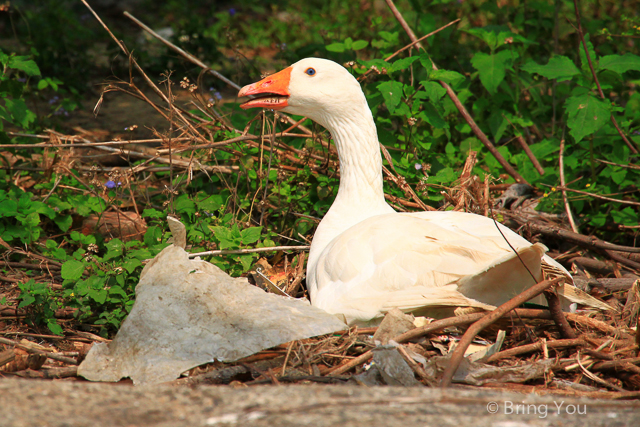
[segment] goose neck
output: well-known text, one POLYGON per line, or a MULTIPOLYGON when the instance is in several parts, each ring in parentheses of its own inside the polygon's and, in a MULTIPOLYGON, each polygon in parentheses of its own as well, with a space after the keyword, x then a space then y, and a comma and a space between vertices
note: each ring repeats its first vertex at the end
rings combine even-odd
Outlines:
POLYGON ((345 117, 334 121, 328 126, 337 149, 340 165, 340 183, 336 202, 348 199, 349 203, 367 204, 384 202, 382 170, 382 161, 376 129, 371 114, 367 107, 367 114, 345 117))

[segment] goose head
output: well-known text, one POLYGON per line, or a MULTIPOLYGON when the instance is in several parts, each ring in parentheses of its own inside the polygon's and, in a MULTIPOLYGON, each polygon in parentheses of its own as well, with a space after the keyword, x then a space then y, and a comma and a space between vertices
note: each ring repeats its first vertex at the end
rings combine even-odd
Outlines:
POLYGON ((336 119, 344 120, 364 113, 370 116, 370 112, 360 85, 354 77, 342 66, 332 61, 318 58, 306 58, 281 71, 269 76, 258 82, 243 87, 238 94, 239 97, 250 96, 256 97, 240 105, 242 109, 255 108, 264 108, 283 111, 287 113, 305 116, 329 129, 335 126, 336 119))

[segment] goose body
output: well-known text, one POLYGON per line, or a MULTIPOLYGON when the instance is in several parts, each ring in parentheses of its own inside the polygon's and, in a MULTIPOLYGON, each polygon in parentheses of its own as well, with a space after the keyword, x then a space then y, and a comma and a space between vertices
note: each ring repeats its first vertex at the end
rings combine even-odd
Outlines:
MULTIPOLYGON (((442 316, 458 307, 494 308, 542 279, 542 265, 547 264, 571 278, 563 267, 545 254, 547 249, 541 244, 533 244, 509 229, 484 216, 460 212, 435 212, 397 213, 385 201, 383 190, 382 162, 374 119, 358 82, 345 68, 332 61, 316 58, 307 58, 240 91, 239 96, 258 96, 242 104, 242 108, 263 107, 306 116, 329 130, 337 148, 340 164, 340 184, 336 199, 318 227, 312 241, 307 267, 307 284, 312 304, 331 313, 344 315, 349 324, 373 323, 393 307, 423 315, 442 316)), ((566 284, 562 292, 570 301, 594 299, 566 284)))

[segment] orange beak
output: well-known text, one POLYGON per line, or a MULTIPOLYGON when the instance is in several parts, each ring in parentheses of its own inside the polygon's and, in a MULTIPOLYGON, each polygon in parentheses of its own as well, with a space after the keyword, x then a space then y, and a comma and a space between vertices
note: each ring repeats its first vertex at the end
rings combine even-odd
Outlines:
POLYGON ((240 105, 241 109, 255 108, 282 109, 288 105, 290 75, 293 68, 289 67, 260 81, 243 87, 238 93, 238 97, 257 95, 259 96, 246 102, 240 105))

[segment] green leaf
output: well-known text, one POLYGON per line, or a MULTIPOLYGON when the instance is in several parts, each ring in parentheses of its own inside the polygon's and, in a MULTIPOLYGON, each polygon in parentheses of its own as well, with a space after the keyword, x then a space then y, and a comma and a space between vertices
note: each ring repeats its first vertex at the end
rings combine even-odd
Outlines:
POLYGON ((23 293, 20 295, 21 301, 18 305, 18 308, 22 308, 31 304, 35 302, 36 298, 32 295, 28 293, 23 293))
MULTIPOLYGON (((427 97, 432 103, 437 104, 442 97, 446 94, 446 89, 436 82, 432 81, 423 81, 419 83, 422 84, 427 97)), ((416 96, 419 100, 418 96, 416 96)))
POLYGON ((104 289, 92 289, 86 294, 90 297, 96 302, 99 304, 104 304, 106 300, 108 295, 108 291, 104 289))
POLYGON ((129 274, 133 273, 138 266, 142 265, 142 263, 137 259, 127 259, 122 265, 122 266, 129 274))
POLYGON ((380 92, 385 100, 385 104, 390 113, 394 112, 400 103, 403 95, 403 87, 402 83, 394 81, 381 82, 383 83, 378 84, 377 88, 380 92))
POLYGON ((565 106, 568 116, 567 124, 571 130, 570 133, 578 143, 585 137, 598 131, 610 118, 610 106, 607 102, 592 96, 587 93, 577 96, 573 96, 567 99, 565 106))
POLYGON ((390 71, 393 72, 403 70, 409 67, 414 62, 421 58, 418 56, 413 56, 411 57, 403 58, 394 62, 391 67, 390 71))
POLYGON ((63 328, 59 325, 55 319, 52 319, 47 322, 47 326, 50 331, 54 334, 56 335, 63 336, 63 328))
POLYGON ((17 201, 9 199, 4 199, 0 204, 0 217, 12 217, 16 215, 17 215, 17 210, 18 206, 17 201))
POLYGON ((120 239, 114 238, 105 244, 106 248, 110 251, 114 251, 116 252, 123 253, 122 252, 124 248, 124 244, 120 239))
POLYGON ((621 210, 612 210, 611 212, 613 219, 617 224, 628 225, 637 225, 639 220, 638 213, 634 211, 631 207, 627 207, 621 210))
POLYGON ((552 57, 546 65, 541 65, 531 61, 526 64, 522 67, 522 70, 532 73, 538 74, 549 79, 554 79, 565 80, 570 78, 575 75, 580 73, 580 71, 572 61, 567 57, 559 55, 552 57))
POLYGON ((261 233, 263 227, 249 227, 241 231, 241 239, 244 244, 249 244, 254 243, 259 240, 261 233))
POLYGON ((10 114, 13 119, 13 121, 21 126, 25 129, 28 129, 29 125, 36 119, 36 115, 28 109, 24 99, 5 99, 5 105, 6 109, 10 114))
POLYGON ((497 35, 494 31, 489 31, 483 28, 473 28, 465 30, 466 32, 482 39, 486 43, 492 51, 497 47, 497 35))
POLYGON ((611 173, 611 178, 617 185, 621 185, 623 182, 627 174, 627 170, 623 168, 618 167, 614 167, 611 173))
POLYGON ((480 79, 483 85, 491 94, 495 94, 499 85, 503 80, 505 76, 507 65, 512 61, 512 52, 507 50, 503 50, 495 54, 476 53, 471 60, 472 66, 479 71, 480 79))
POLYGON ((62 266, 61 271, 61 275, 63 279, 68 280, 77 280, 81 278, 83 273, 85 269, 85 265, 81 262, 76 260, 70 260, 65 262, 62 266))
POLYGON ((33 60, 26 56, 14 56, 10 58, 8 66, 10 68, 16 69, 24 72, 30 76, 37 76, 41 74, 39 69, 37 65, 33 60))
POLYGON ((24 225, 30 227, 34 227, 40 224, 40 218, 38 213, 34 212, 33 212, 24 217, 24 219, 20 222, 24 225))
POLYGON ((437 182, 438 183, 449 183, 457 179, 457 176, 452 168, 448 167, 445 167, 436 173, 436 175, 432 177, 433 181, 437 182))
MULTIPOLYGON (((579 51, 579 55, 581 63, 581 69, 585 75, 591 75, 591 72, 586 54, 584 48, 584 47, 581 43, 578 50, 579 51)), ((587 47, 592 64, 597 71, 598 65, 597 56, 593 44, 589 40, 589 34, 585 34, 585 39, 587 47)))
POLYGON ((73 220, 72 216, 70 215, 60 215, 62 216, 57 216, 53 221, 57 224, 61 231, 65 232, 68 231, 72 224, 73 220))
POLYGON ((131 250, 127 253, 127 257, 142 261, 143 260, 148 259, 153 257, 153 256, 150 251, 146 248, 143 248, 135 250, 131 250))
POLYGON ((187 194, 182 194, 175 200, 174 205, 176 212, 188 214, 192 214, 196 212, 196 206, 194 201, 190 199, 187 194))
POLYGON ((335 43, 328 45, 325 47, 327 51, 340 53, 345 51, 345 45, 342 43, 335 43))
POLYGON ((492 134, 493 133, 495 141, 498 142, 504 133, 508 126, 508 122, 503 116, 501 110, 497 109, 493 111, 493 112, 489 118, 488 121, 492 134))
POLYGON ((142 215, 142 217, 146 218, 159 219, 163 218, 167 215, 162 211, 157 210, 152 208, 150 209, 144 209, 142 215))
POLYGON ((465 77, 461 74, 457 72, 449 70, 444 70, 440 69, 438 70, 434 70, 430 71, 429 76, 429 80, 436 80, 443 81, 453 86, 457 85, 460 82, 465 80, 465 77))
POLYGON ((429 103, 423 103, 423 110, 420 114, 421 119, 422 118, 436 128, 441 129, 446 127, 447 123, 442 117, 435 107, 429 103))
POLYGON ((635 55, 630 53, 626 53, 625 55, 610 55, 602 57, 599 61, 599 65, 601 69, 605 69, 613 71, 622 74, 630 70, 640 71, 640 56, 635 55))
POLYGON ((254 257, 254 255, 248 254, 249 255, 244 255, 238 256, 244 271, 246 271, 250 269, 253 263, 254 257))
POLYGON ((235 233, 230 229, 226 227, 220 226, 212 226, 211 229, 214 233, 215 238, 220 242, 219 248, 222 249, 233 248, 238 247, 240 242, 236 238, 235 233))
POLYGON ((368 41, 362 40, 356 40, 358 41, 354 41, 351 46, 351 49, 355 51, 363 49, 367 47, 369 43, 368 41))
POLYGON ((218 195, 214 195, 205 198, 205 199, 197 201, 198 209, 205 210, 209 212, 214 212, 218 210, 222 206, 223 202, 222 198, 217 198, 218 195))

